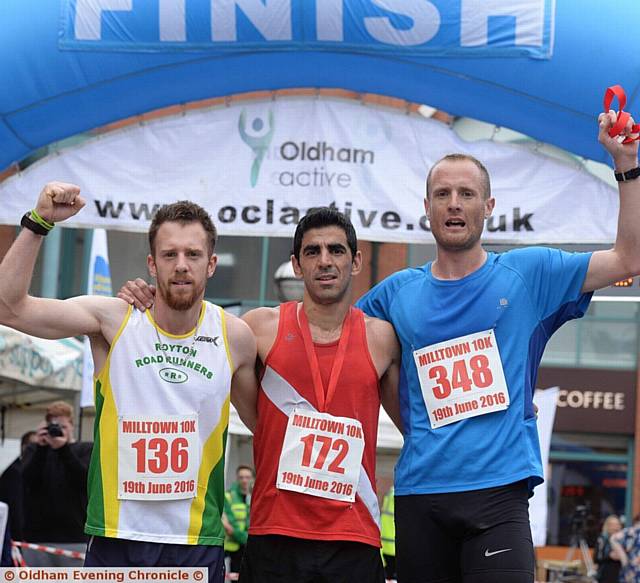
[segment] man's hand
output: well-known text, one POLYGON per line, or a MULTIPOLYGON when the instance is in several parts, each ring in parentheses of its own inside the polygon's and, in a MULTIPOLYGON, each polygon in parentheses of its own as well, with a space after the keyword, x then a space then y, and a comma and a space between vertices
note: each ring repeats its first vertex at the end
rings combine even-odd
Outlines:
POLYGON ((598 140, 609 153, 612 157, 617 171, 621 172, 625 172, 638 166, 638 140, 626 144, 622 144, 622 140, 627 137, 635 137, 638 135, 631 132, 634 121, 632 117, 630 117, 621 135, 613 138, 609 136, 609 131, 617 121, 617 111, 611 110, 607 113, 601 113, 598 118, 599 128, 598 140))
POLYGON ((46 424, 45 420, 38 425, 36 432, 35 441, 38 446, 44 446, 48 445, 47 438, 48 434, 46 428, 46 424))
POLYGON ((234 532, 233 528, 229 522, 229 521, 225 513, 223 513, 221 517, 222 524, 225 531, 228 536, 232 536, 234 532))
POLYGON ((154 285, 148 283, 140 278, 138 278, 133 281, 128 280, 121 288, 117 294, 117 297, 136 307, 138 310, 143 311, 147 308, 151 308, 155 300, 156 289, 154 285))
POLYGON ((52 437, 47 430, 47 422, 45 421, 40 423, 36 432, 36 443, 40 446, 48 446, 55 450, 61 448, 69 442, 70 437, 64 427, 61 427, 63 435, 59 437, 52 437))
POLYGON ((51 223, 61 222, 75 215, 84 207, 86 203, 85 199, 80 196, 80 188, 73 184, 61 182, 51 182, 46 184, 39 196, 35 209, 42 218, 51 223))

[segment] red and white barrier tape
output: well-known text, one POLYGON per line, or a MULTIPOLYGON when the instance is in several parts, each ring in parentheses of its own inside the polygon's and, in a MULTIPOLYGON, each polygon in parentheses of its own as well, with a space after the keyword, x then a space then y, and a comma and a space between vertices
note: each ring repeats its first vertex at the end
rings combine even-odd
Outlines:
POLYGON ((19 548, 12 543, 11 550, 11 554, 12 562, 14 567, 25 567, 26 565, 19 548))
POLYGON ((81 560, 85 560, 85 553, 73 551, 47 546, 24 542, 12 541, 12 545, 23 548, 27 548, 38 551, 47 553, 81 560))

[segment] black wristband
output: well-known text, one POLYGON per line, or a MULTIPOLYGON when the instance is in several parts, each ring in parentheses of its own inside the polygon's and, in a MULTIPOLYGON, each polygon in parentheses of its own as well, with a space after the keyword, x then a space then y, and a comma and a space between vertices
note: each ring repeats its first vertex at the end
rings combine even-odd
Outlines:
POLYGON ((46 236, 49 232, 46 228, 41 225, 33 220, 30 216, 30 212, 28 212, 21 218, 21 226, 37 234, 42 236, 46 236))
POLYGON ((631 180, 637 179, 640 175, 640 166, 630 170, 626 172, 614 172, 615 179, 619 182, 625 182, 631 180))

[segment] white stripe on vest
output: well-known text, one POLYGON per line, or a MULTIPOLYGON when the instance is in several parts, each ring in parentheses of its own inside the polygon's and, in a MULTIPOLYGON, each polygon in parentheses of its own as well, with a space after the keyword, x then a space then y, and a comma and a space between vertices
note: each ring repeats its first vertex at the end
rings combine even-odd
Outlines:
MULTIPOLYGON (((295 408, 316 412, 315 408, 297 392, 295 388, 269 366, 267 366, 261 384, 265 394, 274 405, 288 417, 295 408)), ((380 511, 376 494, 365 470, 361 464, 361 468, 357 491, 365 506, 370 513, 376 525, 380 528, 380 511)))

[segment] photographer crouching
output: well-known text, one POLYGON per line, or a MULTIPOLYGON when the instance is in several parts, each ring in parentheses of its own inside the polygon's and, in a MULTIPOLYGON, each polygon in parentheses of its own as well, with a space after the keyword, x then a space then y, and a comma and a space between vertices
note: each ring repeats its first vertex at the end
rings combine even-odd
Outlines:
MULTIPOLYGON (((46 411, 45 420, 38 426, 35 443, 26 448, 23 460, 24 516, 25 520, 24 533, 26 541, 74 551, 85 551, 87 537, 83 531, 86 518, 87 496, 87 479, 92 443, 74 441, 73 408, 62 400, 51 404, 46 411)), ((78 560, 32 550, 24 549, 23 554, 28 566, 79 566, 78 560)))

